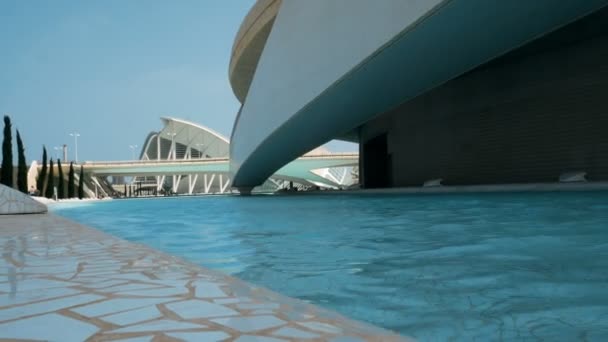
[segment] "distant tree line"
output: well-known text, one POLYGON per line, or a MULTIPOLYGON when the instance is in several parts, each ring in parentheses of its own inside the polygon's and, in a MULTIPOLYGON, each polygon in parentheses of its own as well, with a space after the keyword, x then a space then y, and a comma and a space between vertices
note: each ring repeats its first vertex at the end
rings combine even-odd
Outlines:
MULTIPOLYGON (((12 148, 12 124, 9 116, 4 115, 4 124, 2 148, 2 162, 0 172, 0 183, 9 187, 14 187, 13 151, 12 148)), ((67 184, 67 193, 63 170, 60 159, 57 159, 58 178, 57 191, 57 197, 60 199, 77 197, 80 199, 84 198, 84 172, 83 167, 81 164, 77 194, 75 186, 75 174, 73 162, 70 162, 67 184)), ((47 167, 47 150, 43 144, 42 164, 41 169, 36 180, 36 189, 33 188, 28 192, 32 194, 38 193, 48 198, 53 198, 55 190, 55 179, 53 158, 49 159, 47 167)), ((27 173, 28 167, 26 162, 24 145, 19 130, 16 133, 18 159, 17 174, 17 189, 24 193, 28 193, 27 182, 27 173)))
POLYGON ((66 184, 63 168, 60 159, 57 159, 56 168, 57 166, 57 184, 55 184, 55 178, 54 171, 55 167, 52 157, 50 160, 47 168, 47 154, 46 147, 43 146, 42 166, 37 181, 38 190, 47 198, 53 198, 55 186, 57 189, 57 199, 77 198, 82 199, 84 198, 84 169, 82 165, 80 167, 80 171, 77 190, 75 185, 76 181, 74 163, 70 162, 67 180, 67 187, 66 184))

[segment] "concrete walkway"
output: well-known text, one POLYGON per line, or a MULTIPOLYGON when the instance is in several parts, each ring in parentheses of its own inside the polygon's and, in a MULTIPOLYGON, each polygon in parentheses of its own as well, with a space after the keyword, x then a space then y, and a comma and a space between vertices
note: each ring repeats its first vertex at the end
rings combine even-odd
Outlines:
POLYGON ((0 244, 3 257, 0 262, 0 339, 67 341, 236 341, 240 342, 317 341, 351 342, 360 341, 402 341, 402 338, 387 331, 354 321, 297 300, 285 297, 216 272, 205 269, 141 245, 133 244, 51 214, 0 217, 0 244))

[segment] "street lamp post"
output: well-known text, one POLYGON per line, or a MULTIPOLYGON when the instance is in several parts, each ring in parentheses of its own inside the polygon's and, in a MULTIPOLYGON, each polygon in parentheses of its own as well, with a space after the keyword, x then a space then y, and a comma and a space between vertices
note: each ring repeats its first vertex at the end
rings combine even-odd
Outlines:
POLYGON ((79 133, 75 132, 71 133, 69 135, 74 137, 75 144, 74 157, 75 162, 78 163, 78 146, 77 144, 78 138, 80 135, 79 133))
POLYGON ((132 156, 132 160, 136 160, 135 157, 135 149, 138 148, 138 145, 130 145, 129 147, 131 150, 132 156))

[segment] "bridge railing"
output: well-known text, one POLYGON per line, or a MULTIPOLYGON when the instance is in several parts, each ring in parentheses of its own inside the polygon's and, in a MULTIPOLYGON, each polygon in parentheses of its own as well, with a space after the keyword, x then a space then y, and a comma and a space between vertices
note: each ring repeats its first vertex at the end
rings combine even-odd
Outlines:
MULTIPOLYGON (((216 162, 227 162, 230 158, 190 158, 192 159, 158 160, 139 160, 105 161, 86 161, 82 163, 85 166, 95 166, 99 167, 103 166, 128 165, 147 165, 170 164, 182 164, 203 162, 207 162, 211 163, 216 162)), ((356 158, 360 157, 358 153, 314 153, 316 154, 311 154, 300 157, 297 159, 334 159, 339 158, 341 159, 356 158)))
POLYGON ((305 155, 298 158, 296 159, 325 159, 340 158, 344 159, 351 158, 358 158, 360 154, 356 153, 349 152, 339 153, 333 153, 329 152, 331 153, 318 153, 305 155))
POLYGON ((165 164, 187 163, 192 162, 199 162, 203 161, 208 162, 223 162, 228 161, 228 158, 193 158, 189 159, 185 159, 165 160, 167 159, 159 160, 139 160, 105 161, 86 161, 82 163, 85 166, 93 166, 116 165, 142 165, 165 164))

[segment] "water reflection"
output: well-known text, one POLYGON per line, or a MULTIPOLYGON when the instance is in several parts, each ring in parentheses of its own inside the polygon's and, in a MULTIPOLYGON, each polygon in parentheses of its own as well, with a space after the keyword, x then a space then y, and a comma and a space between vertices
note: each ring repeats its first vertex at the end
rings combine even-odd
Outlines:
POLYGON ((9 266, 7 271, 7 275, 8 281, 10 285, 9 298, 13 300, 16 296, 17 292, 17 275, 16 268, 11 266, 9 266))
POLYGON ((17 253, 18 257, 16 259, 13 255, 17 246, 15 239, 10 239, 5 242, 3 248, 2 255, 4 260, 7 265, 7 280, 9 284, 9 291, 8 295, 10 299, 14 299, 17 293, 17 274, 16 265, 24 265, 25 261, 24 252, 23 248, 17 253))

